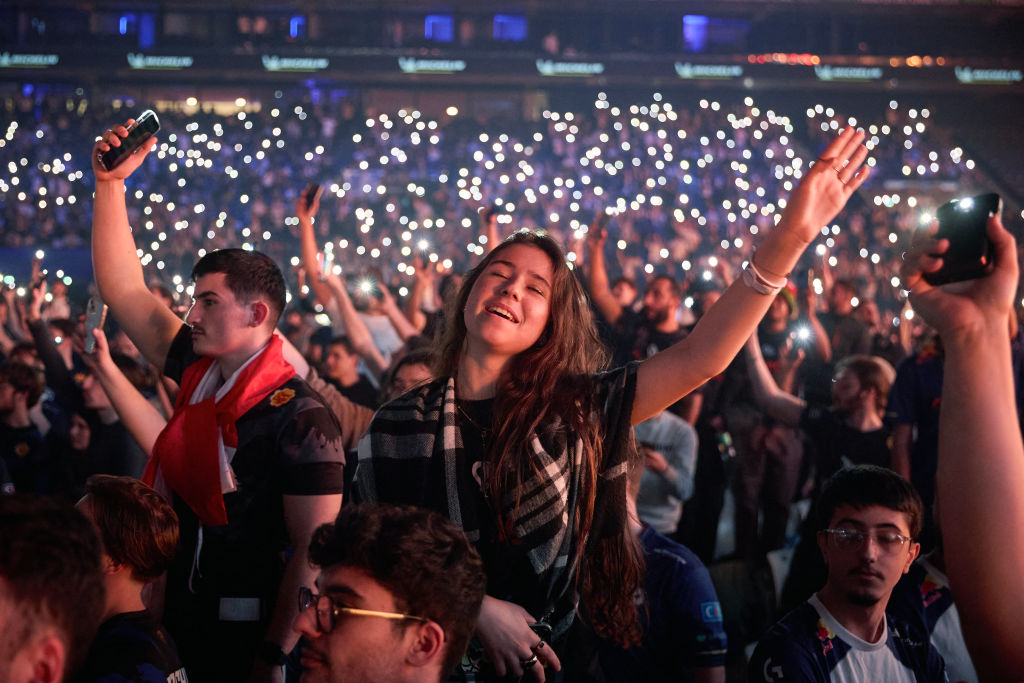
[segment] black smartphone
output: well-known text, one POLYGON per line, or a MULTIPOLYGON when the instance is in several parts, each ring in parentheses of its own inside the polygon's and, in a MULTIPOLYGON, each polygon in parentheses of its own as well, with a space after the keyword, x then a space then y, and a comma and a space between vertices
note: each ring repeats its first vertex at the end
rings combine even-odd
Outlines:
POLYGON ((157 115, 151 110, 145 110, 128 129, 128 135, 122 139, 119 147, 112 147, 100 155, 100 163, 103 168, 109 171, 116 167, 135 151, 147 140, 159 130, 160 124, 157 115))
POLYGON ((939 225, 936 238, 949 240, 949 247, 943 256, 943 265, 937 272, 924 274, 924 280, 933 286, 983 277, 993 269, 993 246, 986 233, 986 225, 989 217, 1001 213, 1002 204, 1000 196, 994 192, 971 197, 953 200, 938 208, 936 215, 939 225))
POLYGON ((310 209, 320 192, 321 186, 318 184, 309 184, 304 193, 305 204, 307 209, 310 209))
POLYGON ((85 324, 86 334, 84 348, 87 353, 93 353, 95 350, 96 340, 94 334, 95 329, 102 328, 104 323, 108 308, 97 296, 90 298, 87 304, 85 324))

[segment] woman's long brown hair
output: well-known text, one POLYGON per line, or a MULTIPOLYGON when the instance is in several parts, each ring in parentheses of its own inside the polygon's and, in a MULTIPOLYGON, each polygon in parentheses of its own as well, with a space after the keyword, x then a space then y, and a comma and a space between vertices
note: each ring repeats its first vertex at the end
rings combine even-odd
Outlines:
MULTIPOLYGON (((576 566, 580 567, 579 581, 584 605, 598 634, 609 637, 623 645, 639 643, 640 636, 638 614, 634 598, 635 589, 642 587, 643 565, 637 542, 627 527, 614 537, 590 540, 605 425, 591 419, 598 410, 592 375, 607 365, 608 353, 599 339, 584 291, 566 264, 563 251, 553 239, 541 233, 519 231, 493 250, 475 267, 468 272, 457 297, 450 303, 445 330, 435 362, 435 377, 455 376, 466 341, 464 311, 471 289, 495 256, 514 244, 531 245, 543 251, 552 263, 553 272, 548 323, 536 344, 513 357, 498 380, 494 408, 494 431, 485 457, 488 463, 486 487, 491 501, 500 501, 508 491, 516 491, 516 505, 511 515, 517 516, 521 485, 537 468, 527 444, 540 425, 560 421, 564 429, 581 437, 584 451, 579 509, 573 514, 576 543, 576 566)), ((501 510, 496 510, 500 529, 511 529, 513 520, 501 518, 501 510)))

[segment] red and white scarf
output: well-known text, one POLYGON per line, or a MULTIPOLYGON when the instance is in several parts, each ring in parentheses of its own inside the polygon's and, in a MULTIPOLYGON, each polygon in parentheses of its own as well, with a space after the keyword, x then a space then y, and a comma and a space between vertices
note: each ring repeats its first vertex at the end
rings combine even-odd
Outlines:
POLYGON ((218 361, 206 356, 187 367, 183 375, 173 414, 154 444, 153 451, 142 478, 148 485, 160 488, 160 482, 183 499, 205 525, 215 526, 229 523, 222 495, 237 488, 230 462, 238 443, 236 421, 295 374, 295 370, 282 356, 282 341, 274 334, 263 348, 247 361, 218 388, 221 369, 218 361))

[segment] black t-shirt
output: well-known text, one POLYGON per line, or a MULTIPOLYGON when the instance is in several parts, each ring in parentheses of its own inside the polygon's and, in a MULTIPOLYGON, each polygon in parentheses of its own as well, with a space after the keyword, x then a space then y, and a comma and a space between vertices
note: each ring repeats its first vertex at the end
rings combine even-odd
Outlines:
POLYGON ((831 409, 813 406, 808 406, 801 415, 800 426, 808 435, 815 450, 816 480, 819 490, 822 483, 841 468, 853 465, 870 464, 887 468, 891 467, 891 454, 889 444, 889 428, 885 426, 876 430, 863 432, 848 426, 838 414, 831 409))
MULTIPOLYGON (((344 450, 338 420, 319 395, 303 380, 295 375, 236 420, 238 445, 231 462, 238 488, 223 497, 229 523, 223 527, 203 526, 202 549, 197 565, 203 570, 192 575, 192 585, 198 595, 213 597, 232 595, 275 600, 285 562, 283 556, 290 548, 284 518, 283 495, 341 495, 343 487, 344 450)), ((200 526, 197 516, 179 499, 174 500, 181 526, 181 547, 168 576, 168 604, 176 591, 186 590, 200 526)), ((193 350, 188 327, 184 325, 172 344, 164 369, 165 375, 179 383, 186 368, 201 358, 193 350)))
POLYGON ((355 404, 375 410, 380 406, 377 389, 369 379, 362 375, 359 375, 359 379, 354 383, 346 387, 335 383, 340 394, 355 404))
POLYGON ((0 422, 0 456, 4 461, 15 490, 24 493, 47 493, 49 487, 46 448, 45 441, 34 424, 27 427, 12 427, 0 422))
POLYGON ((74 679, 74 683, 187 683, 188 678, 172 638, 156 621, 147 610, 115 615, 101 624, 80 674, 74 679))

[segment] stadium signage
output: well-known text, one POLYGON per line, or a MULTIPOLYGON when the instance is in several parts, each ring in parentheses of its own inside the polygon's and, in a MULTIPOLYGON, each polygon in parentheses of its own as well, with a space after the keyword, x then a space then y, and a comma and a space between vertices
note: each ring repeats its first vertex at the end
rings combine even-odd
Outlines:
POLYGON ((818 65, 814 67, 816 76, 819 80, 828 82, 835 81, 853 82, 857 81, 861 82, 879 80, 883 77, 883 70, 879 67, 850 67, 823 65, 818 65))
POLYGON ((736 65, 726 65, 696 64, 675 62, 675 71, 678 76, 683 79, 728 79, 742 76, 743 72, 743 67, 736 65))
POLYGON ((22 54, 5 52, 0 54, 0 68, 44 68, 58 64, 59 60, 59 56, 55 54, 22 54))
POLYGON ((604 64, 595 62, 594 63, 584 62, 557 62, 550 60, 545 60, 540 59, 536 60, 537 71, 543 76, 555 76, 584 77, 602 74, 605 69, 604 64))
POLYGON ((399 67, 403 73, 415 74, 420 73, 448 74, 461 72, 466 70, 468 64, 463 60, 433 59, 398 58, 399 67))
POLYGON ((168 56, 146 55, 139 53, 128 53, 126 57, 129 64, 132 69, 147 69, 178 70, 192 67, 194 62, 193 57, 189 56, 168 56))
POLYGON ((330 64, 328 58, 301 58, 281 57, 274 55, 262 55, 262 64, 265 70, 270 72, 293 71, 320 71, 328 68, 330 64))
POLYGON ((970 67, 955 67, 955 74, 958 81, 965 84, 1008 84, 1021 82, 1024 78, 1024 74, 1021 70, 1011 69, 977 69, 970 67))

